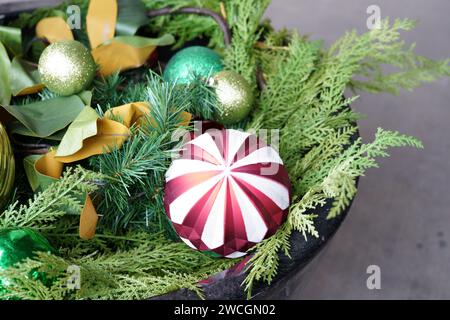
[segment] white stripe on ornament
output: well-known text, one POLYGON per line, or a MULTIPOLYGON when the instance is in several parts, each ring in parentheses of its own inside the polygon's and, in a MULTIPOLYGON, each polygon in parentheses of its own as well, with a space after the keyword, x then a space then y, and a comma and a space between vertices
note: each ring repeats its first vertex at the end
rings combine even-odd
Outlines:
POLYGON ((210 212, 206 221, 201 238, 202 240, 209 248, 214 249, 223 245, 224 243, 224 234, 225 212, 225 206, 226 196, 227 184, 226 180, 224 180, 210 212))
POLYGON ((289 207, 289 192, 287 188, 283 185, 273 180, 264 177, 246 173, 237 172, 233 172, 232 175, 246 182, 263 193, 268 197, 279 207, 283 210, 289 207))
POLYGON ((219 174, 206 181, 191 188, 187 191, 183 193, 170 204, 170 218, 173 222, 178 224, 182 224, 185 218, 188 213, 192 208, 201 198, 223 178, 223 174, 219 174))
POLYGON ((190 247, 193 249, 198 250, 192 243, 192 242, 187 239, 180 237, 182 240, 184 242, 190 247))
POLYGON ((206 133, 189 142, 188 144, 192 144, 197 146, 207 152, 216 159, 218 163, 223 164, 224 164, 224 160, 221 153, 218 148, 211 135, 206 133))
POLYGON ((221 170, 221 167, 204 161, 187 159, 176 159, 172 164, 166 173, 166 181, 169 181, 178 177, 191 173, 206 172, 210 171, 221 170))
POLYGON ((250 135, 249 133, 242 132, 237 130, 233 130, 231 129, 227 131, 228 133, 228 144, 227 161, 227 165, 229 166, 233 160, 236 154, 239 150, 245 141, 250 135))
POLYGON ((270 146, 266 146, 255 151, 246 157, 234 163, 231 167, 233 169, 244 166, 253 164, 268 163, 272 163, 283 164, 282 160, 276 151, 270 146))
POLYGON ((258 243, 262 241, 267 233, 268 228, 265 223, 261 215, 255 207, 246 194, 233 179, 230 179, 232 187, 236 195, 238 203, 240 207, 245 226, 248 241, 258 243))
POLYGON ((226 256, 226 258, 228 258, 233 259, 242 257, 246 255, 246 253, 240 252, 235 252, 231 254, 226 256))

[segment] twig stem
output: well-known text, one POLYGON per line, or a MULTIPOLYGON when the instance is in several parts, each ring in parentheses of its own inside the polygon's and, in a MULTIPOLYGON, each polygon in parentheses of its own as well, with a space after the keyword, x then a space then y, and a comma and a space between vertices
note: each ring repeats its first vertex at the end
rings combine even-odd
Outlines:
POLYGON ((168 7, 159 9, 151 10, 146 14, 150 17, 155 17, 172 14, 195 14, 199 15, 208 16, 214 19, 218 23, 224 34, 224 40, 225 46, 229 46, 231 43, 231 31, 228 23, 222 15, 209 9, 196 7, 186 7, 175 9, 168 7))

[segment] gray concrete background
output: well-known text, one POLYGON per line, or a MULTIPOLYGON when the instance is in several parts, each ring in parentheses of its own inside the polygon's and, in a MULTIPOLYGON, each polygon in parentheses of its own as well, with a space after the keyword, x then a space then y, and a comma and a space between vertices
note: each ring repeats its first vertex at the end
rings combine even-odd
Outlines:
MULTIPOLYGON (((433 299, 450 298, 450 114, 450 87, 449 79, 426 85, 412 92, 405 92, 399 96, 362 94, 360 100, 354 104, 356 110, 369 116, 360 122, 361 132, 364 141, 372 140, 377 126, 417 136, 424 142, 425 150, 404 149, 392 151, 392 158, 380 160, 380 169, 370 170, 360 183, 358 195, 348 217, 330 245, 309 273, 308 280, 297 285, 290 295, 292 299, 433 299), (381 290, 368 290, 366 286, 366 268, 373 264, 381 266, 381 290)), ((382 16, 415 18, 421 21, 417 29, 404 35, 405 41, 417 43, 417 52, 435 59, 450 57, 450 18, 450 1, 444 0, 274 0, 267 14, 278 28, 284 27, 295 28, 315 39, 322 38, 329 44, 340 37, 347 30, 355 28, 366 32, 367 7, 373 4, 380 5, 382 16)))

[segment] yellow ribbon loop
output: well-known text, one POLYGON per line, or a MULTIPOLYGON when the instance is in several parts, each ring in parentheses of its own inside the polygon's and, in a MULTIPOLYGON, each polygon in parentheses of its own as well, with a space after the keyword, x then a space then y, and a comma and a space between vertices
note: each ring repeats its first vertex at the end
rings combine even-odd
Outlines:
MULTIPOLYGON (((113 108, 107 111, 104 116, 107 119, 112 119, 110 120, 119 119, 123 122, 123 124, 129 128, 134 124, 141 125, 141 119, 146 116, 150 113, 150 107, 148 103, 144 102, 136 102, 132 103, 113 108)), ((183 122, 182 125, 186 125, 183 122)))
POLYGON ((87 197, 80 217, 79 230, 79 235, 81 239, 87 240, 91 240, 95 236, 96 232, 96 228, 99 218, 91 199, 88 195, 87 197))
MULTIPOLYGON (((113 108, 107 111, 102 119, 97 120, 97 127, 96 134, 85 139, 79 143, 80 147, 74 149, 73 153, 62 156, 57 156, 57 151, 53 150, 46 154, 36 161, 35 166, 35 170, 40 174, 56 179, 60 178, 63 171, 64 165, 86 159, 94 155, 105 154, 122 147, 130 135, 129 129, 134 125, 140 125, 145 118, 146 120, 151 110, 149 104, 145 102, 136 102, 113 108)), ((85 205, 80 217, 80 225, 79 234, 81 238, 87 240, 92 239, 95 235, 95 229, 99 219, 91 199, 87 196, 85 205)), ((188 126, 193 116, 190 113, 184 112, 180 114, 180 126, 188 126)))
POLYGON ((96 48, 91 52, 97 64, 100 65, 100 74, 105 77, 113 74, 118 71, 123 71, 137 68, 144 65, 156 48, 155 46, 138 47, 134 47, 130 45, 113 40, 109 43, 96 48))
MULTIPOLYGON (((50 152, 37 160, 34 165, 35 172, 50 178, 59 179, 62 175, 64 164, 76 162, 93 156, 110 152, 115 149, 121 148, 130 135, 130 128, 134 125, 140 125, 143 118, 150 114, 150 106, 144 102, 136 102, 114 108, 105 113, 104 117, 100 119, 90 116, 92 111, 87 110, 86 118, 81 118, 77 124, 73 123, 72 136, 63 137, 59 150, 50 152), (88 120, 88 125, 83 127, 83 122, 88 120), (79 132, 80 124, 83 131, 79 132)), ((118 37, 114 38, 118 15, 118 7, 117 0, 90 0, 86 19, 87 31, 93 57, 100 66, 100 74, 105 77, 116 72, 140 67, 145 64, 158 45, 170 45, 175 41, 171 35, 167 35, 158 39, 151 39, 133 36, 129 37, 118 37)), ((62 17, 52 17, 41 20, 36 27, 36 36, 45 39, 51 43, 75 39, 69 27, 62 17)), ((80 218, 80 238, 85 239, 92 239, 95 235, 98 217, 91 199, 88 195, 80 218)), ((187 126, 192 118, 191 114, 183 111, 180 121, 180 125, 187 126)))
POLYGON ((36 161, 35 166, 36 171, 44 175, 55 179, 59 179, 61 177, 63 170, 64 164, 61 162, 56 160, 55 157, 55 153, 57 153, 53 150, 48 153, 36 161))
POLYGON ((83 141, 83 145, 81 149, 72 155, 64 156, 55 156, 55 160, 66 164, 75 162, 97 155, 108 153, 114 149, 120 148, 130 135, 129 128, 118 122, 105 119, 101 119, 97 121, 97 134, 83 141))
POLYGON ((116 0, 91 0, 90 2, 86 19, 87 31, 92 50, 96 48, 114 37, 117 20, 118 10, 118 5, 116 0))
POLYGON ((62 17, 48 17, 50 18, 45 18, 40 21, 36 26, 36 35, 38 38, 45 39, 49 42, 52 43, 60 41, 70 40, 74 40, 72 32, 70 28, 66 22, 62 17))
MULTIPOLYGON (((158 45, 171 45, 174 41, 173 37, 169 35, 156 39, 152 39, 134 36, 124 37, 114 37, 117 23, 118 13, 118 7, 117 0, 90 0, 86 21, 88 38, 91 46, 92 54, 96 63, 100 66, 100 73, 104 78, 119 71, 119 72, 140 67, 146 63, 158 45)), ((36 35, 40 38, 46 39, 51 43, 66 40, 74 40, 73 35, 69 27, 62 17, 52 17, 41 20, 36 27, 36 35)))

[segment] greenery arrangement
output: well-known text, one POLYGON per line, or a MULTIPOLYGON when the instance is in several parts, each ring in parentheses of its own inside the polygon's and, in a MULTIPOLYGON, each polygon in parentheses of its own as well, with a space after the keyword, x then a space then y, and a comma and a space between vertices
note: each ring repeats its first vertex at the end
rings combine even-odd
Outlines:
MULTIPOLYGON (((357 192, 356 181, 366 170, 377 166, 375 158, 388 156, 388 148, 408 146, 423 148, 419 140, 399 133, 378 129, 373 142, 365 144, 359 138, 355 140, 358 128, 356 122, 362 116, 348 107, 359 97, 344 98, 346 89, 396 93, 403 89, 410 90, 421 84, 450 74, 450 60, 434 61, 418 55, 400 39, 400 32, 411 30, 416 24, 410 20, 384 20, 380 27, 361 35, 350 31, 327 49, 321 42, 313 41, 295 31, 286 30, 276 31, 262 18, 270 0, 143 0, 146 9, 197 7, 209 9, 222 15, 228 22, 232 35, 231 46, 224 45, 222 29, 209 17, 181 14, 167 15, 146 20, 144 30, 160 36, 169 32, 176 36, 176 49, 193 39, 207 38, 210 47, 222 53, 226 69, 236 71, 249 82, 256 98, 254 110, 249 118, 233 127, 245 129, 280 129, 280 153, 293 184, 293 199, 287 221, 276 234, 251 249, 252 257, 247 263, 245 289, 251 299, 253 285, 260 280, 270 284, 277 273, 280 251, 289 256, 290 237, 293 232, 300 232, 306 239, 320 236, 314 226, 316 211, 331 200, 333 204, 328 219, 336 217, 347 207, 357 192), (394 65, 399 71, 386 75, 384 65, 394 65)), ((240 259, 217 259, 193 250, 179 241, 166 216, 163 201, 164 175, 170 165, 171 153, 179 147, 171 141, 172 134, 179 128, 179 119, 182 112, 188 112, 203 119, 211 119, 216 107, 216 99, 209 85, 199 80, 190 85, 174 85, 163 81, 158 73, 142 68, 95 81, 91 104, 101 117, 113 107, 135 101, 146 101, 152 106, 151 113, 152 124, 131 128, 131 135, 121 148, 106 154, 94 156, 76 166, 69 166, 62 177, 34 195, 26 185, 26 176, 19 171, 16 180, 16 192, 9 208, 0 215, 0 228, 31 228, 40 232, 58 249, 56 253, 41 253, 6 270, 0 271, 0 276, 11 280, 5 291, 0 291, 1 299, 146 299, 182 288, 193 290, 203 297, 199 281, 235 265, 240 259), (88 241, 79 239, 78 231, 80 214, 87 194, 91 195, 101 217, 95 238, 88 241), (81 290, 69 290, 67 268, 72 265, 81 267, 81 290), (52 279, 50 285, 28 275, 35 270, 52 279)), ((29 30, 45 17, 65 15, 66 2, 56 8, 39 10, 21 15, 9 25, 29 30)), ((55 96, 49 90, 22 98, 14 98, 16 105, 41 102, 55 96)), ((89 0, 76 0, 69 3, 81 5, 84 21, 89 0)), ((83 29, 75 33, 77 40, 87 42, 83 29)), ((35 47, 28 54, 32 60, 35 47)))

